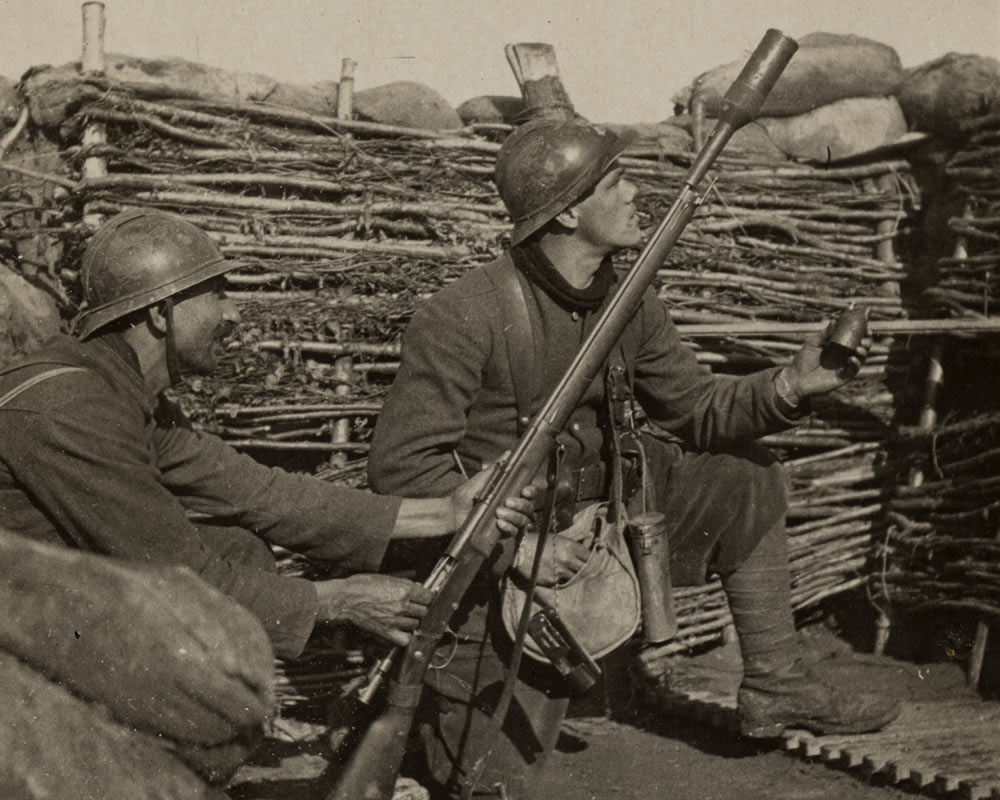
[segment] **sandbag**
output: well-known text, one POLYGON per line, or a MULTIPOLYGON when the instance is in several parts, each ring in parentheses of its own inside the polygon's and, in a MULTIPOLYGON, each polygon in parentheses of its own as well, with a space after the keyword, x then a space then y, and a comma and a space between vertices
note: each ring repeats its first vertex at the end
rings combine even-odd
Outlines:
POLYGON ((0 650, 13 654, 47 677, 61 683, 82 698, 103 704, 116 720, 179 742, 203 746, 220 746, 261 727, 273 708, 273 653, 263 628, 249 612, 204 582, 187 567, 144 567, 85 552, 41 544, 0 530, 0 650))
MULTIPOLYGON (((759 158, 782 161, 786 159, 785 152, 771 140, 766 129, 756 120, 748 123, 737 130, 727 144, 724 153, 751 155, 759 158)), ((694 128, 694 121, 692 115, 678 115, 670 118, 674 126, 680 127, 684 130, 693 138, 694 128)), ((703 136, 707 138, 717 123, 717 119, 707 118, 703 122, 703 136)))
MULTIPOLYGON (((774 117, 799 115, 815 108, 846 98, 889 95, 903 78, 903 69, 898 55, 892 47, 866 38, 852 35, 818 32, 806 35, 798 40, 799 47, 763 104, 760 115, 774 117)), ((673 98, 674 102, 689 109, 697 97, 704 103, 706 116, 718 117, 720 101, 745 64, 745 57, 703 73, 687 88, 673 98)))
POLYGON ((254 99, 311 113, 321 116, 336 116, 339 87, 337 81, 324 81, 309 85, 282 83, 277 83, 272 91, 265 96, 254 99))
POLYGON ((230 71, 175 57, 155 59, 148 59, 118 54, 107 54, 105 61, 105 73, 108 79, 122 82, 162 86, 170 89, 177 95, 191 94, 206 97, 216 97, 231 100, 258 100, 266 98, 275 88, 277 81, 263 74, 230 71))
POLYGON ((456 110, 463 124, 468 125, 479 123, 498 123, 515 124, 519 115, 524 111, 524 103, 523 98, 516 96, 501 96, 494 95, 473 97, 463 102, 456 110))
POLYGON ((0 136, 8 128, 16 123, 23 103, 18 95, 15 82, 0 75, 0 136))
POLYGON ((0 718, 0 797, 23 800, 222 800, 225 796, 214 790, 159 743, 153 735, 137 732, 111 720, 102 708, 79 699, 8 654, 0 651, 0 676, 4 705, 0 718))
POLYGON ((46 67, 30 71, 23 81, 23 91, 28 100, 28 106, 31 119, 36 126, 44 130, 58 130, 65 120, 82 105, 94 97, 95 88, 82 82, 76 69, 70 66, 56 68, 46 67))
POLYGON ((456 129, 462 127, 461 117, 438 92, 420 83, 408 81, 400 81, 354 93, 353 109, 358 116, 367 120, 400 126, 436 130, 456 129))
POLYGON ((838 101, 794 117, 761 118, 757 121, 764 127, 772 141, 790 158, 825 162, 864 152, 895 142, 907 132, 906 120, 898 103, 893 97, 877 98, 854 98, 838 101))
POLYGON ((8 363, 16 357, 38 348, 46 340, 61 331, 61 318, 58 306, 53 295, 26 280, 0 258, 0 364, 8 363))
POLYGON ((1000 61, 991 57, 951 53, 908 71, 895 93, 908 123, 914 130, 948 136, 960 134, 960 126, 963 121, 976 116, 1000 111, 1000 61))

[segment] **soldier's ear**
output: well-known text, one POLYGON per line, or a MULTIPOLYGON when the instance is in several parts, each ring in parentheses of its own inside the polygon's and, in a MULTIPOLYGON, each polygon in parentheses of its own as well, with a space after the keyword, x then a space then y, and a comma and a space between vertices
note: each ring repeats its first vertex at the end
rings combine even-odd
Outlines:
POLYGON ((557 222, 568 229, 575 230, 579 224, 579 212, 576 202, 554 217, 557 222))
POLYGON ((161 335, 165 335, 169 327, 168 316, 164 301, 150 306, 145 309, 147 326, 153 331, 161 335))

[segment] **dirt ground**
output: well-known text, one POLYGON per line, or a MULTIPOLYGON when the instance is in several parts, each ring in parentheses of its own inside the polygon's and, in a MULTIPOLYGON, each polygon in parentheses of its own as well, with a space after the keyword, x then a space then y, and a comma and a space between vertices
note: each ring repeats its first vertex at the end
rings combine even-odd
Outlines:
MULTIPOLYGON (((661 706, 658 696, 647 691, 615 696, 599 689, 573 707, 536 796, 550 800, 624 800, 668 797, 672 800, 809 800, 813 798, 848 798, 852 800, 898 800, 915 797, 919 793, 888 784, 883 778, 867 779, 861 771, 849 771, 785 752, 778 744, 765 747, 741 740, 731 732, 686 718, 661 706)), ((819 625, 804 634, 819 669, 876 692, 889 692, 904 701, 950 698, 967 699, 977 696, 967 687, 960 662, 922 664, 859 653, 819 625)), ((252 765, 243 768, 228 793, 235 800, 313 800, 324 796, 316 780, 328 762, 325 739, 321 736, 308 743, 272 741, 252 765)), ((733 687, 738 683, 738 664, 732 665, 732 649, 718 648, 701 660, 716 679, 733 687)))

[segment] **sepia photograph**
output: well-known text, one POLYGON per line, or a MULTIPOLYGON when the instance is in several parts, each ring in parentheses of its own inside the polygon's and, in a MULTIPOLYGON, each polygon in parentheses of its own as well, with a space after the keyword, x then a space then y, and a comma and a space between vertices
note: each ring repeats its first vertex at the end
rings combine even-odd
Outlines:
POLYGON ((0 0, 0 596, 0 799, 5 800, 729 800, 1000 799, 1000 307, 1000 4, 1000 0, 601 2, 594 0, 0 0))

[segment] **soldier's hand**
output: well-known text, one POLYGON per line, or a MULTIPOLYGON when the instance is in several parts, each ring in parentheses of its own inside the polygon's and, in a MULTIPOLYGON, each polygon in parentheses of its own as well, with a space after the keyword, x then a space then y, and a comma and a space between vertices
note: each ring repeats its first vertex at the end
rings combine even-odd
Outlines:
MULTIPOLYGON (((530 484, 523 489, 520 497, 507 497, 502 505, 496 509, 497 526, 506 534, 515 535, 525 526, 531 522, 531 514, 535 504, 535 499, 540 491, 538 487, 530 484)), ((449 499, 452 507, 452 513, 455 523, 453 530, 457 530, 469 515, 475 498, 484 490, 492 472, 492 466, 488 466, 456 489, 449 499)))
POLYGON ((410 632, 416 629, 427 611, 427 607, 434 595, 429 590, 417 583, 388 575, 360 574, 343 579, 314 582, 319 600, 319 619, 330 622, 348 622, 397 646, 406 646, 410 639, 410 632))
MULTIPOLYGON (((589 547, 567 536, 551 535, 547 537, 540 564, 537 582, 539 586, 550 587, 570 580, 585 565, 590 553, 589 547)), ((525 578, 530 578, 536 550, 539 538, 537 534, 524 534, 513 568, 525 578)))
POLYGON ((823 348, 827 332, 816 332, 806 337, 801 348, 796 354, 791 365, 782 370, 776 378, 776 385, 780 394, 789 395, 784 398, 796 405, 803 399, 812 395, 821 394, 840 388, 856 376, 867 357, 874 340, 870 335, 864 336, 853 352, 829 352, 823 348))

